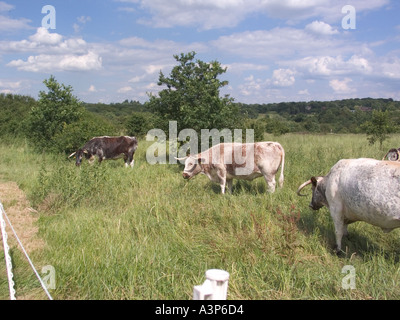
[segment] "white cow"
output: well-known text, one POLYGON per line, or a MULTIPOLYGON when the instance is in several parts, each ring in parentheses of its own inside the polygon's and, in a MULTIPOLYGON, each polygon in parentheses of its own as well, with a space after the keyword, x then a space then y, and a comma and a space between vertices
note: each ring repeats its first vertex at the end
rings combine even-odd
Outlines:
POLYGON ((285 154, 283 147, 277 142, 258 142, 254 143, 220 143, 201 153, 181 158, 176 158, 179 160, 185 160, 185 167, 183 173, 184 179, 190 179, 200 173, 205 174, 212 181, 220 184, 222 194, 225 194, 226 184, 230 192, 232 192, 232 179, 237 179, 252 180, 259 177, 264 176, 267 183, 269 192, 274 192, 276 183, 275 176, 281 165, 281 171, 279 181, 280 188, 283 186, 284 178, 283 174, 285 154))
POLYGON ((312 198, 310 206, 313 210, 319 210, 322 206, 326 206, 329 210, 335 226, 337 252, 341 252, 341 244, 342 236, 347 234, 347 225, 357 221, 363 221, 382 228, 384 232, 389 232, 394 229, 400 227, 400 163, 389 161, 381 161, 373 159, 362 158, 360 159, 344 159, 337 162, 326 176, 322 177, 313 177, 299 187, 297 193, 302 197, 301 190, 307 185, 312 184, 312 198))

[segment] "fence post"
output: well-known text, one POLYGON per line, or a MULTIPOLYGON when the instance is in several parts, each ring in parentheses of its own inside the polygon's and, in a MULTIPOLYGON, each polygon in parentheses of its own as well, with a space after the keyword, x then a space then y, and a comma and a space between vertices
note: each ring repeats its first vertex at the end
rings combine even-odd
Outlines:
POLYGON ((5 221, 3 218, 3 214, 4 208, 0 201, 0 227, 3 240, 4 253, 5 257, 6 268, 9 286, 10 298, 12 300, 16 300, 15 295, 14 283, 13 279, 12 266, 11 258, 9 254, 9 247, 7 241, 7 235, 5 227, 5 221))
POLYGON ((229 273, 226 271, 218 269, 210 269, 205 272, 206 280, 202 285, 194 286, 193 295, 193 300, 226 300, 229 276, 229 273))

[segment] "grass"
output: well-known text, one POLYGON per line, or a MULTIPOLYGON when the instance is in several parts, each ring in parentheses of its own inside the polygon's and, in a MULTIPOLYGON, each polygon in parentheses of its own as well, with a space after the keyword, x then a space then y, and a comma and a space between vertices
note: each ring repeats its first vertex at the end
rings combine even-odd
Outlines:
MULTIPOLYGON (((108 161, 90 166, 85 162, 81 168, 76 168, 73 162, 60 157, 33 154, 24 142, 18 141, 14 144, 0 144, 0 180, 14 180, 25 191, 33 206, 40 212, 39 231, 47 246, 32 255, 38 266, 53 265, 56 271, 56 289, 51 291, 54 299, 192 299, 193 286, 204 282, 204 274, 207 269, 220 268, 230 272, 228 299, 400 299, 400 229, 386 235, 379 229, 364 223, 356 223, 349 226, 350 239, 344 239, 343 247, 347 254, 338 258, 334 253, 334 228, 327 208, 314 212, 308 208, 309 198, 297 197, 296 188, 313 175, 324 175, 341 158, 371 157, 381 159, 388 149, 397 146, 398 136, 393 136, 384 146, 384 150, 369 145, 363 135, 285 135, 266 139, 280 142, 286 150, 285 185, 273 194, 266 194, 266 182, 261 178, 248 182, 234 182, 233 194, 221 195, 219 186, 212 183, 203 175, 187 182, 181 177, 182 167, 178 165, 149 165, 146 161, 145 152, 152 142, 139 141, 134 170, 124 168, 122 160, 108 161), (341 287, 344 265, 353 265, 356 271, 356 290, 346 290, 341 287)), ((0 256, 0 298, 8 299, 7 283, 3 279, 4 258, 0 256)), ((14 276, 21 287, 32 288, 32 278, 21 271, 14 276)), ((24 269, 21 256, 15 251, 16 261, 24 269)))

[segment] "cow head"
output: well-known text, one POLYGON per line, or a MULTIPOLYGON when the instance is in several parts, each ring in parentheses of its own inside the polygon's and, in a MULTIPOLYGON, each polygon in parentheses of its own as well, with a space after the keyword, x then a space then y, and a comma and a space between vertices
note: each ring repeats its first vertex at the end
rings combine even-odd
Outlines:
POLYGON ((191 179, 203 170, 201 166, 201 162, 205 160, 199 157, 189 155, 185 157, 181 158, 174 158, 181 161, 185 160, 185 167, 182 175, 184 179, 191 179))
POLYGON ((75 155, 76 159, 76 166, 80 166, 82 161, 83 156, 86 156, 84 157, 89 158, 88 151, 85 149, 80 149, 70 155, 69 158, 70 158, 75 155))
POLYGON ((303 194, 301 194, 302 189, 311 183, 312 187, 312 198, 309 207, 313 209, 314 210, 318 210, 324 206, 328 206, 326 199, 325 192, 325 181, 324 177, 312 177, 312 178, 304 183, 298 188, 297 193, 300 196, 307 196, 303 194))

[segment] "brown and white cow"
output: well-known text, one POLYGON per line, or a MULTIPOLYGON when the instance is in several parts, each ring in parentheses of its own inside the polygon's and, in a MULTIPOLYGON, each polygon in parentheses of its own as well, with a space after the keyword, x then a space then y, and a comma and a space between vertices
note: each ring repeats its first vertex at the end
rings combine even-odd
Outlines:
POLYGON ((83 156, 91 163, 94 161, 96 155, 100 164, 103 160, 124 158, 126 168, 127 166, 134 167, 134 161, 133 157, 138 145, 136 137, 123 136, 115 137, 104 136, 102 137, 94 137, 89 141, 81 148, 75 152, 70 155, 69 157, 76 155, 76 165, 80 166, 83 156))
POLYGON ((301 190, 308 185, 312 184, 312 199, 309 206, 314 210, 318 210, 325 205, 329 210, 335 226, 337 252, 341 252, 341 242, 343 235, 347 235, 347 225, 357 221, 363 221, 381 228, 385 232, 389 232, 394 229, 400 227, 400 162, 380 161, 373 159, 362 158, 358 159, 343 159, 337 162, 326 176, 320 177, 313 177, 301 185, 296 192, 302 197, 301 190))
POLYGON ((285 153, 283 147, 277 142, 257 142, 255 143, 221 143, 210 148, 198 154, 176 159, 181 161, 185 160, 185 167, 183 173, 183 178, 190 179, 200 173, 204 174, 212 181, 220 184, 222 194, 224 194, 227 185, 230 192, 232 191, 232 179, 252 180, 259 177, 264 176, 267 183, 269 192, 274 192, 276 183, 275 176, 281 165, 281 169, 279 181, 279 186, 282 187, 284 180, 284 165, 285 153))

